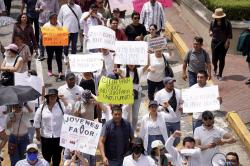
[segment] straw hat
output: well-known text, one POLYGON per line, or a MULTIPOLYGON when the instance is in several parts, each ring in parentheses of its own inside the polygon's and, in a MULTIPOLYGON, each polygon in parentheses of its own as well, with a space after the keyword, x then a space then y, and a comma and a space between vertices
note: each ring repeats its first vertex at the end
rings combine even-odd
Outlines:
POLYGON ((219 8, 215 9, 215 11, 212 15, 213 18, 222 18, 226 16, 226 15, 223 10, 222 8, 219 8))

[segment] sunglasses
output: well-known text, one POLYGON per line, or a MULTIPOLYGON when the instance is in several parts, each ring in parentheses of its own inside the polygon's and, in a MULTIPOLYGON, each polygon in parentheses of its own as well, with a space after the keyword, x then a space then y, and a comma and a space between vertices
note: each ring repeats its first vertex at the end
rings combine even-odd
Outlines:
POLYGON ((213 120, 213 117, 204 117, 203 120, 207 121, 208 120, 213 120))

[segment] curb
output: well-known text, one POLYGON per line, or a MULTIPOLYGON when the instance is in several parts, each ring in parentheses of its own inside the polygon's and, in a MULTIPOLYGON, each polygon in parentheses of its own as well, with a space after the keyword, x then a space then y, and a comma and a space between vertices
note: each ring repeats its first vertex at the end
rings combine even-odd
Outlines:
MULTIPOLYGON (((249 131, 239 116, 236 112, 228 112, 226 116, 226 120, 228 121, 230 126, 237 134, 241 140, 243 144, 247 147, 248 151, 250 151, 250 133, 249 131)), ((175 44, 179 54, 183 60, 187 51, 189 50, 187 46, 183 40, 176 32, 170 23, 167 22, 165 27, 166 27, 165 31, 165 35, 171 38, 169 39, 175 44)))

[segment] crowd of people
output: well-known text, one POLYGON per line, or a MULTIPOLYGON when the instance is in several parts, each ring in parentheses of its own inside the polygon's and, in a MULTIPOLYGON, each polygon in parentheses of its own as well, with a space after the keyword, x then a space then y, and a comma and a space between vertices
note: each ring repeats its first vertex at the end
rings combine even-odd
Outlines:
MULTIPOLYGON (((34 110, 26 103, 7 106, 1 106, 0 127, 1 151, 8 141, 8 151, 10 162, 12 166, 22 166, 27 165, 46 166, 51 163, 55 166, 59 166, 62 158, 65 166, 79 165, 84 166, 95 166, 97 161, 96 156, 65 148, 60 147, 60 137, 64 114, 67 114, 94 121, 98 121, 103 124, 98 146, 103 164, 113 166, 169 166, 173 165, 180 166, 184 165, 191 166, 212 166, 211 161, 214 155, 219 152, 220 145, 235 143, 235 139, 232 135, 221 128, 214 126, 214 114, 210 111, 199 113, 193 113, 193 136, 188 136, 183 138, 181 150, 176 148, 180 143, 182 134, 181 127, 181 120, 183 113, 183 101, 180 89, 175 88, 175 79, 167 73, 169 56, 164 53, 163 49, 148 50, 148 64, 144 66, 115 64, 114 60, 115 52, 104 48, 87 50, 86 45, 88 41, 88 31, 93 26, 101 25, 106 26, 115 31, 116 41, 149 41, 162 35, 165 29, 165 16, 162 4, 156 0, 150 0, 143 5, 141 13, 135 12, 131 13, 131 22, 127 26, 119 8, 114 8, 111 13, 107 0, 69 0, 60 7, 58 0, 22 0, 21 10, 13 29, 12 43, 3 48, 4 58, 0 68, 2 73, 1 86, 14 86, 14 73, 28 73, 32 75, 38 75, 32 68, 32 60, 36 57, 42 62, 47 54, 47 68, 48 78, 56 75, 52 68, 52 61, 55 53, 58 70, 57 79, 66 83, 58 88, 49 88, 46 93, 43 87, 43 97, 34 101, 35 105, 34 110), (97 100, 98 92, 98 84, 102 76, 106 76, 111 79, 122 79, 130 76, 133 80, 134 104, 116 104, 102 103, 97 100), (103 67, 100 71, 77 73, 68 72, 64 75, 63 66, 69 66, 69 49, 73 55, 78 53, 77 46, 79 38, 81 44, 80 51, 85 53, 92 52, 100 52, 103 59, 103 67), (67 27, 69 35, 69 46, 43 46, 41 27, 61 27, 67 27), (148 113, 138 120, 138 115, 142 99, 142 75, 147 75, 148 113), (33 143, 34 135, 36 140, 41 142, 41 155, 37 145, 33 143)), ((183 64, 183 80, 189 80, 190 89, 207 87, 212 86, 206 82, 212 78, 212 64, 214 74, 219 80, 223 79, 223 70, 225 63, 225 57, 232 38, 232 30, 231 23, 225 18, 225 14, 221 8, 214 11, 209 33, 212 38, 212 63, 207 51, 202 48, 203 41, 202 37, 196 36, 193 41, 193 48, 188 51, 183 64), (219 68, 217 64, 219 60, 219 68)), ((239 166, 239 158, 236 153, 231 152, 226 155, 226 162, 234 166, 239 166)), ((7 15, 10 14, 11 0, 5 2, 7 15)), ((218 97, 220 104, 222 103, 222 98, 218 97)))

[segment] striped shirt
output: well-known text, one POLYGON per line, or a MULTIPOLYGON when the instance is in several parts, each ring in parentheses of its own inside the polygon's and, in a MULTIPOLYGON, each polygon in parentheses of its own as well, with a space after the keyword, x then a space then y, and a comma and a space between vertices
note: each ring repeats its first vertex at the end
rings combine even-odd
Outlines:
POLYGON ((158 31, 162 29, 164 29, 165 24, 164 11, 161 3, 156 1, 154 6, 152 6, 150 2, 146 2, 143 6, 140 16, 140 23, 144 24, 144 27, 145 25, 147 31, 149 31, 149 26, 152 24, 156 24, 158 29, 156 30, 158 31))

